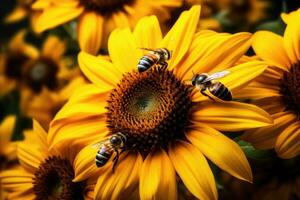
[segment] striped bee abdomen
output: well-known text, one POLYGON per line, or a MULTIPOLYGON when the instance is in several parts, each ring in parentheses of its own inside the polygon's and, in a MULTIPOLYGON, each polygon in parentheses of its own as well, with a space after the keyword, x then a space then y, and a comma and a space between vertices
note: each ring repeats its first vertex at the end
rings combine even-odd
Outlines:
POLYGON ((112 154, 111 151, 107 151, 106 148, 107 147, 103 147, 97 152, 96 157, 96 163, 97 167, 101 167, 101 166, 105 165, 110 158, 112 154))
POLYGON ((208 89, 209 89, 210 93, 212 94, 220 99, 224 100, 225 101, 231 101, 232 99, 232 95, 228 88, 226 86, 219 82, 217 82, 212 84, 211 84, 208 89))
POLYGON ((143 72, 145 71, 154 65, 156 61, 152 56, 146 55, 142 57, 139 61, 138 66, 138 70, 139 72, 143 72))

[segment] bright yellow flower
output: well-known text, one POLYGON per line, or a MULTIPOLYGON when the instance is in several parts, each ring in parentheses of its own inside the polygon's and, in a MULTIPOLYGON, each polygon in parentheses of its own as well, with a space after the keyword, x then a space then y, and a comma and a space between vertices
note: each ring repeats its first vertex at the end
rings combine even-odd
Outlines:
POLYGON ((297 22, 300 20, 300 8, 299 10, 284 16, 287 26, 283 37, 267 31, 260 31, 255 34, 253 42, 253 49, 257 55, 268 63, 270 67, 250 85, 238 94, 238 97, 252 99, 253 103, 261 107, 270 113, 274 119, 274 124, 263 128, 249 131, 243 138, 250 142, 256 147, 262 149, 267 149, 274 148, 279 156, 283 158, 291 158, 300 154, 300 120, 299 122, 300 110, 299 104, 300 98, 300 52, 300 27, 297 22))
MULTIPOLYGON (((0 127, 0 172, 5 169, 8 169, 12 163, 17 158, 16 153, 16 143, 10 141, 13 134, 15 125, 16 118, 13 116, 8 116, 1 122, 0 127)), ((6 196, 2 190, 2 187, 0 182, 0 200, 4 200, 6 196)))
POLYGON ((36 27, 36 23, 38 18, 42 13, 41 9, 48 7, 50 4, 51 0, 43 0, 43 3, 38 9, 34 10, 31 7, 31 5, 37 0, 18 0, 17 3, 17 5, 13 11, 6 17, 5 21, 8 23, 13 23, 23 19, 28 16, 30 16, 31 27, 36 27))
POLYGON ((36 118, 46 129, 49 123, 59 109, 67 100, 73 89, 85 81, 79 75, 78 69, 69 69, 68 64, 68 60, 63 58, 63 55, 65 51, 65 43, 56 37, 54 36, 49 36, 43 45, 40 53, 38 49, 24 41, 26 31, 21 31, 11 41, 7 51, 0 56, 0 94, 1 96, 6 94, 14 89, 19 89, 21 101, 20 106, 23 113, 31 117, 36 118), (73 77, 74 80, 70 81, 73 77))
MULTIPOLYGON (((106 47, 107 38, 113 29, 130 26, 133 27, 140 18, 147 15, 154 14, 158 15, 160 20, 163 21, 169 17, 168 9, 179 6, 181 4, 181 0, 118 0, 63 0, 59 1, 52 1, 52 5, 44 9, 43 14, 40 16, 36 25, 36 29, 40 32, 50 29, 70 21, 74 19, 79 18, 77 31, 79 44, 81 49, 92 54, 96 54, 101 46, 106 47)), ((33 8, 38 7, 39 9, 39 4, 43 4, 43 0, 38 0, 33 6, 33 8)))
POLYGON ((226 69, 230 70, 230 74, 221 80, 226 85, 233 91, 239 88, 263 72, 267 65, 259 61, 250 62, 233 67, 234 63, 243 55, 250 45, 251 33, 241 33, 233 35, 227 34, 220 34, 210 31, 205 31, 195 34, 200 12, 200 6, 195 6, 189 11, 183 13, 168 34, 163 39, 157 18, 153 16, 143 18, 132 33, 129 28, 114 30, 109 39, 108 48, 111 61, 82 52, 78 56, 80 68, 92 83, 81 88, 73 95, 51 123, 48 141, 52 147, 60 148, 71 142, 83 144, 91 144, 102 140, 119 130, 127 137, 126 150, 120 157, 115 173, 112 172, 111 162, 102 168, 96 168, 95 159, 97 148, 93 148, 89 145, 80 152, 74 161, 75 167, 76 181, 91 178, 99 177, 95 190, 95 199, 116 199, 120 198, 129 199, 128 195, 135 195, 143 199, 176 199, 177 195, 176 182, 176 172, 194 196, 201 199, 217 199, 217 192, 214 177, 207 162, 206 157, 224 170, 238 178, 251 182, 252 178, 251 170, 246 158, 239 146, 219 131, 236 131, 269 125, 273 120, 267 113, 255 106, 237 102, 229 102, 211 101, 201 95, 199 91, 190 85, 193 73, 209 72, 226 69), (142 73, 137 72, 137 64, 144 52, 139 47, 152 48, 165 47, 173 53, 166 71, 157 66, 142 73))
POLYGON ((75 183, 72 181, 74 177, 74 169, 73 164, 74 156, 78 153, 80 146, 73 145, 72 148, 68 145, 58 151, 55 148, 50 151, 47 144, 47 134, 39 124, 35 120, 33 123, 33 130, 27 131, 24 132, 25 140, 18 143, 17 154, 20 164, 18 168, 3 171, 0 175, 0 179, 4 190, 7 194, 9 199, 92 199, 95 182, 91 179, 88 181, 83 181, 75 183))

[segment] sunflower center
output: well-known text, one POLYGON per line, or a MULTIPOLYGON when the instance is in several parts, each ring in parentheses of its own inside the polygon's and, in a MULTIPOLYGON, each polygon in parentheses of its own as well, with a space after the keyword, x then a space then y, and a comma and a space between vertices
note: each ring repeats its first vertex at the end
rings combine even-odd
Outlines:
POLYGON ((12 53, 11 55, 10 53, 6 59, 5 68, 4 67, 4 72, 7 77, 11 79, 20 79, 22 75, 22 70, 21 72, 22 67, 29 59, 30 58, 25 55, 20 53, 12 53))
POLYGON ((284 72, 283 76, 281 80, 281 84, 280 93, 282 94, 283 100, 286 106, 286 109, 291 111, 297 114, 298 118, 300 118, 300 103, 299 105, 300 99, 300 62, 297 63, 292 65, 289 72, 284 72))
POLYGON ((33 91, 37 92, 41 92, 42 87, 46 87, 51 90, 55 89, 57 85, 57 83, 56 76, 58 71, 58 67, 56 63, 53 61, 49 59, 45 58, 40 58, 40 59, 30 62, 26 67, 24 72, 25 80, 26 84, 30 87, 31 87, 33 91))
POLYGON ((36 195, 36 200, 49 199, 67 199, 84 200, 84 189, 85 183, 79 182, 76 183, 71 181, 74 179, 74 171, 69 161, 56 156, 53 156, 48 158, 40 165, 38 170, 36 171, 33 185, 33 189, 36 195))
POLYGON ((129 5, 135 1, 136 0, 80 0, 81 4, 88 10, 96 11, 98 13, 102 15, 109 15, 117 11, 123 10, 124 5, 129 5))
POLYGON ((189 111, 192 106, 191 95, 191 87, 182 83, 171 71, 154 68, 142 73, 135 72, 129 73, 124 75, 121 81, 118 85, 111 93, 108 100, 107 113, 107 121, 108 127, 112 133, 121 132, 126 136, 127 140, 125 145, 127 150, 138 151, 145 156, 149 153, 159 148, 167 148, 169 143, 174 140, 184 138, 184 129, 189 123, 188 119, 189 111))

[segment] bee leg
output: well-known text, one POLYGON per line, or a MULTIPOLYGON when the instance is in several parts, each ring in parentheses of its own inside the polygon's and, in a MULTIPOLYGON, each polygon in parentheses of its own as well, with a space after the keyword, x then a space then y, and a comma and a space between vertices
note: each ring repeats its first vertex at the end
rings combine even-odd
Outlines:
POLYGON ((200 90, 201 94, 205 96, 214 101, 216 100, 214 99, 207 94, 205 92, 205 88, 204 90, 200 90))
POLYGON ((113 168, 112 171, 113 169, 113 173, 118 162, 119 156, 119 151, 116 149, 115 148, 116 154, 116 155, 113 159, 113 168))
POLYGON ((125 147, 122 147, 120 154, 121 154, 125 151, 125 147))
POLYGON ((165 62, 162 62, 160 63, 161 67, 162 70, 166 70, 168 66, 168 63, 164 61, 165 62))

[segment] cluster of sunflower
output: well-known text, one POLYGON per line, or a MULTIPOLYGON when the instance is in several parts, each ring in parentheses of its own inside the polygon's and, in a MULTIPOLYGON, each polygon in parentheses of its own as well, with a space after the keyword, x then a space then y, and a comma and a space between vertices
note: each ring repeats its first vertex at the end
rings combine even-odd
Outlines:
POLYGON ((31 30, 21 30, 5 45, 1 44, 0 61, 0 102, 14 102, 17 112, 5 112, 5 108, 0 108, 0 200, 55 199, 71 200, 92 199, 218 199, 218 192, 221 199, 300 199, 300 193, 300 9, 281 15, 282 23, 286 24, 283 36, 267 31, 228 33, 220 33, 222 25, 211 13, 221 10, 230 18, 240 21, 248 19, 243 30, 247 30, 266 16, 256 9, 249 7, 250 3, 261 9, 269 5, 269 1, 262 1, 258 4, 253 1, 231 1, 163 0, 20 0, 12 13, 5 18, 5 23, 11 23, 30 15, 31 30), (198 75, 210 76, 217 73, 224 74, 211 82, 219 84, 219 89, 207 86, 204 94, 192 80, 198 75), (33 36, 46 38, 41 45, 30 44, 27 39, 33 36), (33 126, 19 128, 19 124, 22 117, 29 119, 33 126), (239 14, 234 8, 247 7, 244 18, 233 17, 239 14), (219 96, 228 91, 234 100, 224 101, 219 96), (165 58, 156 52, 160 48, 169 53, 165 58), (142 72, 138 71, 138 63, 148 69, 142 72), (70 52, 70 44, 77 46, 78 51, 70 52), (64 38, 58 35, 62 30, 70 35, 64 38), (204 17, 207 23, 201 24, 200 16, 204 17), (163 67, 159 59, 168 63, 163 67), (19 130, 22 137, 14 137, 19 130), (74 54, 78 59, 74 63, 74 54))

